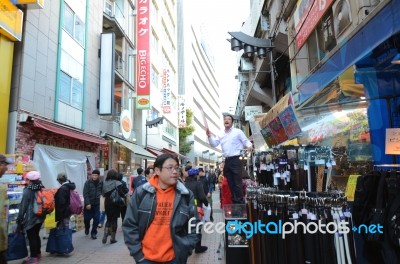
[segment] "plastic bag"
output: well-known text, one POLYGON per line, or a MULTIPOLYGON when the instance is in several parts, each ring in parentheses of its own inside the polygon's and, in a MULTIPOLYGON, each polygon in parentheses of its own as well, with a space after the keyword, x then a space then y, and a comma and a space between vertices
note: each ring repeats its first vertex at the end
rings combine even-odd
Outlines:
POLYGON ((204 203, 202 206, 204 215, 202 220, 205 222, 206 222, 210 221, 211 209, 210 204, 207 205, 209 206, 205 206, 204 203))

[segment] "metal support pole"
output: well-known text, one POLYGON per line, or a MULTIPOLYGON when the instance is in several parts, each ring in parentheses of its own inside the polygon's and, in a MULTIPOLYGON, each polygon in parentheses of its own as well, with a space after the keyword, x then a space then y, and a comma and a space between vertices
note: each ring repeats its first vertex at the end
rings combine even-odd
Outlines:
POLYGON ((273 52, 271 48, 270 53, 270 60, 271 78, 271 83, 272 95, 273 105, 277 104, 276 103, 276 98, 275 81, 275 69, 274 65, 273 52))

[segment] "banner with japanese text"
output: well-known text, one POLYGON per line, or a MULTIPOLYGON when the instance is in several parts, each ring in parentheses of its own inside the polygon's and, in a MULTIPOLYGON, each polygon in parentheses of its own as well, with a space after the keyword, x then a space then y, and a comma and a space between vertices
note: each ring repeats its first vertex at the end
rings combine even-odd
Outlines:
POLYGON ((178 98, 178 115, 179 121, 178 119, 179 128, 185 128, 186 126, 186 107, 185 96, 183 95, 179 95, 178 98))
POLYGON ((170 76, 170 71, 169 69, 165 69, 163 70, 162 83, 163 102, 163 113, 171 113, 171 95, 170 76))
POLYGON ((137 81, 136 85, 137 89, 137 100, 136 109, 150 109, 150 46, 149 47, 150 39, 150 9, 149 7, 150 1, 146 0, 138 0, 137 3, 137 70, 137 81))

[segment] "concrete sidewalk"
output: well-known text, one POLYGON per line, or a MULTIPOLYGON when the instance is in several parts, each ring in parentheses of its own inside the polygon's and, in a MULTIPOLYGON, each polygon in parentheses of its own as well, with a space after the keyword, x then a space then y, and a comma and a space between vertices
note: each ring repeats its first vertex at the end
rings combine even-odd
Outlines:
MULTIPOLYGON (((64 256, 52 255, 46 252, 45 252, 47 240, 42 238, 42 257, 41 264, 79 264, 114 263, 122 264, 135 263, 123 241, 123 237, 121 227, 121 223, 119 223, 116 239, 118 242, 114 244, 109 244, 109 238, 108 240, 108 244, 104 245, 102 244, 101 240, 104 228, 98 229, 98 238, 94 240, 84 234, 84 230, 73 233, 73 239, 74 251, 68 255, 64 256)), ((194 254, 188 259, 188 264, 225 264, 225 257, 222 249, 219 254, 217 253, 221 241, 222 235, 214 233, 215 234, 205 234, 203 233, 202 244, 209 247, 205 253, 199 254, 194 254)), ((214 222, 223 221, 219 198, 219 190, 216 190, 213 194, 214 222)), ((20 264, 24 260, 9 261, 8 264, 20 264)))

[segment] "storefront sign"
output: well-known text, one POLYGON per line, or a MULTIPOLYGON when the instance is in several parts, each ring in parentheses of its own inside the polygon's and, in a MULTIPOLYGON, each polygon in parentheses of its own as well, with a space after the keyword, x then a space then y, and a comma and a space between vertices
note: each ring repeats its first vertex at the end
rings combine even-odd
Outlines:
POLYGON ((311 5, 309 0, 304 0, 300 2, 296 11, 297 13, 301 13, 299 22, 296 25, 296 38, 297 48, 300 49, 304 44, 322 17, 328 9, 332 4, 334 0, 316 0, 311 3, 311 5))
POLYGON ((292 105, 290 105, 280 113, 279 114, 279 118, 284 128, 289 139, 293 138, 302 132, 296 116, 292 105))
POLYGON ((24 13, 15 6, 8 0, 0 0, 0 34, 4 35, 8 38, 13 41, 21 41, 22 37, 23 14, 24 13))
POLYGON ((150 109, 150 46, 149 47, 150 39, 150 10, 149 5, 150 1, 144 0, 138 0, 137 3, 137 69, 137 103, 136 105, 137 109, 150 109))
POLYGON ((129 139, 131 135, 132 129, 132 123, 131 112, 128 110, 126 109, 122 111, 120 117, 120 129, 124 138, 127 139, 129 139))
POLYGON ((29 5, 30 8, 36 9, 40 9, 44 8, 44 0, 16 0, 16 4, 25 4, 29 5))
POLYGON ((163 113, 171 113, 171 96, 170 77, 170 70, 168 69, 164 69, 163 72, 162 82, 163 100, 163 113))
POLYGON ((262 130, 261 128, 261 134, 263 135, 264 139, 265 140, 267 144, 270 148, 277 145, 277 143, 275 139, 269 126, 265 126, 262 130))
POLYGON ((277 117, 271 121, 268 125, 269 126, 274 137, 278 144, 282 143, 287 140, 288 140, 285 130, 279 118, 280 117, 277 117))
POLYGON ((387 128, 386 131, 386 137, 385 154, 392 155, 400 155, 400 128, 387 128))
POLYGON ((249 121, 250 118, 255 115, 262 114, 262 106, 260 105, 256 105, 258 106, 245 106, 245 121, 249 121))
POLYGON ((180 95, 178 98, 179 107, 178 112, 179 121, 178 119, 179 127, 180 128, 185 128, 186 126, 186 106, 185 97, 184 95, 180 95))

